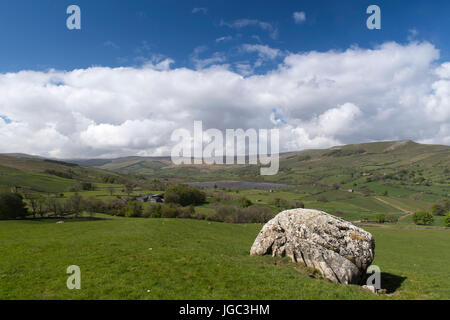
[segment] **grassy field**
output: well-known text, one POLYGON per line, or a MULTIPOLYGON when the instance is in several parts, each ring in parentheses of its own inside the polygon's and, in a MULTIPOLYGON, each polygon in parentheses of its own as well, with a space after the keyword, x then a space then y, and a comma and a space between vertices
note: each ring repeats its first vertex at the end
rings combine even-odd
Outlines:
POLYGON ((382 272, 382 287, 388 289, 388 294, 376 296, 354 285, 349 286, 333 284, 326 280, 313 278, 311 270, 294 264, 285 259, 249 256, 249 250, 262 225, 252 224, 241 225, 192 220, 164 219, 117 218, 108 220, 88 221, 67 221, 63 224, 56 224, 55 220, 35 221, 0 221, 0 299, 450 299, 450 233, 446 230, 416 230, 369 228, 376 240, 376 254, 374 263, 380 267, 382 272), (68 290, 66 286, 66 268, 70 265, 79 265, 82 273, 82 290, 68 290))
POLYGON ((249 250, 262 225, 248 224, 237 225, 200 220, 124 218, 96 214, 104 220, 83 220, 69 219, 63 224, 56 224, 54 219, 13 221, 0 221, 0 299, 450 299, 450 232, 444 229, 444 219, 436 215, 431 229, 416 227, 409 213, 428 209, 440 199, 448 198, 450 191, 450 150, 449 146, 425 145, 407 142, 386 142, 341 146, 323 150, 309 150, 280 155, 280 172, 274 176, 260 176, 258 166, 174 166, 168 158, 149 158, 135 157, 99 160, 57 161, 22 155, 0 155, 0 192, 16 191, 23 194, 29 206, 33 197, 54 198, 63 203, 76 193, 87 199, 111 200, 154 193, 162 193, 168 186, 180 183, 205 181, 214 183, 223 180, 281 183, 288 186, 266 190, 227 188, 204 189, 207 194, 207 202, 194 208, 207 218, 224 205, 239 207, 241 197, 246 197, 256 206, 268 207, 274 215, 283 210, 277 199, 325 211, 351 221, 373 221, 379 212, 401 220, 379 227, 367 227, 376 238, 376 255, 374 263, 382 269, 382 285, 389 294, 376 296, 356 286, 342 286, 318 279, 313 271, 283 259, 268 257, 249 257, 249 250), (72 292, 66 288, 66 267, 77 264, 82 269, 82 290, 72 292), (95 190, 79 189, 80 184, 89 182, 95 190), (126 191, 125 185, 135 185, 132 192, 126 191))

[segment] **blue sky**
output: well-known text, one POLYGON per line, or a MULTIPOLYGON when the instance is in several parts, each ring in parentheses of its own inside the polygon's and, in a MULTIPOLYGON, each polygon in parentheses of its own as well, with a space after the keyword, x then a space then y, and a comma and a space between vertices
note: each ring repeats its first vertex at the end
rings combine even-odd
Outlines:
POLYGON ((401 0, 376 1, 356 0, 327 1, 321 0, 300 1, 212 0, 205 1, 143 0, 2 0, 0 4, 0 152, 20 152, 60 158, 170 155, 173 145, 171 138, 174 131, 181 128, 192 131, 194 121, 202 121, 204 129, 280 129, 280 152, 375 141, 412 140, 419 142, 450 145, 450 82, 449 1, 401 0), (368 5, 377 4, 381 10, 381 30, 369 30, 366 26, 368 5), (81 7, 81 30, 68 30, 66 25, 68 5, 81 7))
MULTIPOLYGON (((208 58, 215 54, 230 63, 255 59, 255 54, 238 50, 241 44, 259 44, 291 52, 326 51, 331 49, 344 50, 353 45, 368 48, 387 41, 406 42, 412 37, 416 40, 426 40, 434 44, 441 52, 441 60, 448 60, 450 53, 450 45, 448 40, 450 1, 391 0, 385 1, 344 0, 340 1, 283 1, 229 0, 211 1, 138 0, 132 1, 110 0, 79 0, 75 1, 51 0, 5 0, 0 3, 0 72, 15 72, 21 70, 45 70, 49 69, 68 70, 93 66, 136 66, 155 56, 166 56, 176 61, 173 66, 195 68, 194 56, 197 48, 198 58, 208 58), (73 3, 79 5, 82 12, 82 31, 71 31, 66 28, 66 8, 73 3), (365 12, 369 4, 380 5, 382 16, 382 30, 367 30, 365 22, 368 16, 365 12), (244 19, 253 20, 254 24, 239 28, 230 26, 235 22, 244 19), (299 24, 295 24, 293 12, 305 12, 306 20, 299 24), (259 22, 269 25, 270 30, 261 28, 259 22)), ((256 72, 263 72, 274 66, 269 64, 260 67, 256 72)))

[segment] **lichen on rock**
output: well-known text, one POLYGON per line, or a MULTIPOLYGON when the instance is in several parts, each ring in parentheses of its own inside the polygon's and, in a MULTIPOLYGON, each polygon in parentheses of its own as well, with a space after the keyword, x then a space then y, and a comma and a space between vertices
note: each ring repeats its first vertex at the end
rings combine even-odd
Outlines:
POLYGON ((266 223, 258 235, 250 251, 250 255, 259 255, 272 254, 272 256, 288 256, 294 261, 319 270, 325 278, 337 283, 352 284, 360 284, 365 274, 367 269, 374 259, 375 242, 371 234, 349 222, 321 211, 309 209, 295 209, 283 211, 266 223))

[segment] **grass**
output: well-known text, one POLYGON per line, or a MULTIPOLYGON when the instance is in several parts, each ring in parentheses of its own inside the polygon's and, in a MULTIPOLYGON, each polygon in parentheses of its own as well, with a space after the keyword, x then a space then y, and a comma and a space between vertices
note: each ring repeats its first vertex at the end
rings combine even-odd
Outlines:
POLYGON ((71 186, 75 185, 76 181, 42 173, 26 172, 0 166, 0 185, 9 186, 18 186, 27 187, 36 190, 42 190, 54 192, 57 192, 61 190, 65 190, 71 186))
MULTIPOLYGON (((444 217, 442 216, 433 216, 433 223, 430 225, 432 226, 444 227, 444 217)), ((399 220, 399 224, 403 224, 408 225, 414 224, 413 218, 411 214, 400 221, 399 220)))
MULTIPOLYGON (((393 295, 393 297, 412 299, 450 299, 450 276, 449 272, 450 252, 449 248, 450 238, 450 232, 447 230, 427 230, 371 229, 366 229, 374 235, 376 242, 376 246, 375 259, 373 263, 380 266, 382 272, 389 273, 386 277, 394 284, 403 280, 400 287, 393 295), (394 274, 397 278, 390 276, 394 274)), ((382 288, 383 286, 383 275, 382 277, 382 288)))
POLYGON ((63 224, 56 224, 54 220, 34 221, 0 221, 0 299, 386 299, 450 299, 450 278, 448 274, 450 233, 445 230, 370 229, 376 240, 376 257, 374 263, 380 267, 390 295, 376 296, 358 287, 333 284, 326 280, 311 278, 308 270, 285 259, 249 256, 249 250, 261 227, 256 224, 236 225, 203 221, 174 219, 147 219, 118 218, 110 220, 90 221, 69 221, 63 224), (66 268, 70 265, 79 265, 82 273, 82 289, 70 291, 66 287, 66 268))
MULTIPOLYGON (((0 299, 450 299, 449 250, 450 230, 408 229, 413 223, 411 215, 388 228, 367 228, 376 238, 376 255, 374 263, 382 269, 382 286, 388 289, 389 295, 375 296, 357 286, 344 286, 313 278, 310 270, 283 259, 268 257, 250 257, 248 252, 262 225, 236 225, 193 220, 139 219, 96 215, 104 220, 68 220, 63 224, 56 224, 54 220, 0 221, 0 299), (72 292, 66 288, 66 268, 74 263, 82 269, 82 290, 72 292)), ((129 196, 123 191, 126 181, 138 184, 133 194, 159 193, 169 185, 185 182, 226 180, 285 183, 291 186, 270 192, 262 190, 208 190, 229 195, 221 204, 239 205, 238 198, 245 196, 256 205, 268 207, 275 213, 283 210, 273 205, 275 198, 292 201, 302 201, 307 208, 320 209, 348 220, 373 219, 378 212, 402 216, 407 211, 429 210, 432 204, 450 194, 449 146, 419 145, 410 141, 394 149, 395 141, 338 147, 344 150, 366 150, 361 154, 344 153, 349 156, 328 156, 329 150, 309 150, 280 155, 280 172, 274 176, 260 176, 257 166, 173 166, 169 159, 132 157, 112 160, 87 160, 78 166, 0 154, 0 191, 8 191, 16 185, 23 192, 41 193, 45 197, 53 197, 56 192, 62 202, 75 193, 68 189, 82 180, 94 183, 97 191, 79 191, 83 197, 107 200, 129 196), (70 173, 74 179, 66 179, 46 172, 70 173), (81 166, 98 164, 98 168, 81 166)), ((215 212, 217 204, 208 196, 209 202, 195 208, 197 212, 209 215, 215 212)), ((433 226, 443 226, 443 217, 436 217, 433 226)))

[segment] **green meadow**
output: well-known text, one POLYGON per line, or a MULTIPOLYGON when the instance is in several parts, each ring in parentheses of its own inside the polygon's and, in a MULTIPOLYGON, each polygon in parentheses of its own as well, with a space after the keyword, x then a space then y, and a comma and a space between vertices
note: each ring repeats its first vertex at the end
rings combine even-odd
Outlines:
POLYGON ((114 218, 116 219, 90 221, 72 220, 60 225, 51 220, 33 221, 0 221, 0 299, 450 299, 449 265, 450 261, 450 233, 445 230, 420 230, 369 228, 376 240, 375 264, 382 270, 382 286, 389 292, 377 296, 354 285, 337 285, 321 278, 313 271, 292 263, 288 259, 249 256, 249 250, 262 225, 256 224, 231 224, 181 219, 114 218), (81 269, 81 290, 69 290, 66 286, 67 277, 66 270, 69 265, 78 265, 81 269))

